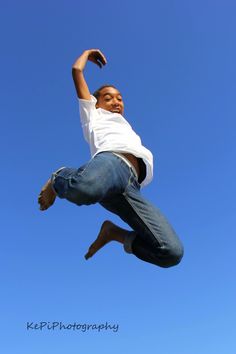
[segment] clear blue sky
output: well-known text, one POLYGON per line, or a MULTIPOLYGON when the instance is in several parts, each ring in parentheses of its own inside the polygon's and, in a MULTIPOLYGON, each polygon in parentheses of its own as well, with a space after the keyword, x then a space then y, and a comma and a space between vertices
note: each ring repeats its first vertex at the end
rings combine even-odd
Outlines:
POLYGON ((1 245, 1 299, 0 312, 1 352, 5 354, 80 354, 100 353, 107 354, 129 353, 192 354, 234 354, 236 350, 235 335, 236 299, 235 270, 235 192, 236 170, 235 166, 236 116, 235 94, 236 88, 235 2, 231 0, 190 0, 103 1, 18 1, 14 0, 1 3, 0 21, 1 51, 0 61, 1 95, 1 167, 2 220, 1 245), (125 115, 144 143, 154 154, 155 174, 153 181, 142 193, 165 213, 185 245, 185 255, 181 265, 168 269, 161 269, 124 253, 120 244, 110 244, 87 262, 83 258, 88 246, 95 238, 103 220, 109 218, 124 227, 119 219, 98 206, 78 207, 62 200, 57 201, 54 207, 42 214, 38 209, 37 196, 41 186, 53 170, 61 166, 80 166, 89 159, 89 149, 82 137, 78 106, 71 76, 71 65, 84 49, 101 48, 109 62, 102 71, 89 62, 85 74, 92 92, 102 83, 113 83, 122 91, 126 103, 125 115), (68 330, 26 330, 26 321, 37 323, 41 321, 84 324, 120 324, 117 333, 110 330, 84 332, 68 330))

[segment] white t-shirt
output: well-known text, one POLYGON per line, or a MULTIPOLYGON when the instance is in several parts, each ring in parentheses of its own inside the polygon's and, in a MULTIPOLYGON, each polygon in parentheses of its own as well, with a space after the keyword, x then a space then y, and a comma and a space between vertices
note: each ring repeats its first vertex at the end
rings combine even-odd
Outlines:
POLYGON ((97 101, 95 97, 91 95, 91 100, 79 99, 80 111, 80 116, 84 137, 90 147, 91 156, 93 157, 97 154, 103 151, 110 151, 124 153, 129 153, 139 158, 142 158, 146 166, 146 178, 142 181, 141 186, 144 186, 151 182, 153 175, 153 155, 148 149, 143 146, 140 138, 133 130, 131 126, 121 114, 111 112, 95 106, 97 101))

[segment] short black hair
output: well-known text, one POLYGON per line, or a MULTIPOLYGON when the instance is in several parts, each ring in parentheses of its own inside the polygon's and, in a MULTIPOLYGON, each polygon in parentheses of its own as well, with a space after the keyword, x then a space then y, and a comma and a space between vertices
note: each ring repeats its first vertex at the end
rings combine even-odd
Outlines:
POLYGON ((103 85, 96 90, 93 94, 94 97, 98 100, 100 96, 100 91, 105 88, 107 87, 111 87, 117 89, 114 85, 106 84, 104 85, 103 85))

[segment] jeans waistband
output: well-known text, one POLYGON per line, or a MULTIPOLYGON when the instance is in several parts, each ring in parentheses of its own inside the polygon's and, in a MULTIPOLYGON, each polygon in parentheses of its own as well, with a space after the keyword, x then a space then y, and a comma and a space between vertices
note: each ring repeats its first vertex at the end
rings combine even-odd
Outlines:
POLYGON ((134 166, 125 156, 121 154, 116 152, 111 152, 115 155, 122 159, 132 170, 138 181, 138 176, 136 170, 134 166))

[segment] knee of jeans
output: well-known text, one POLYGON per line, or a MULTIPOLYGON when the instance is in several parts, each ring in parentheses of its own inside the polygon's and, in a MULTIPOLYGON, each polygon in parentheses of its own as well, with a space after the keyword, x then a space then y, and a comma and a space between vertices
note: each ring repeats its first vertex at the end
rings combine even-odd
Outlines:
POLYGON ((178 246, 168 251, 163 258, 162 261, 161 267, 166 268, 172 267, 178 265, 181 261, 183 257, 184 253, 183 247, 182 246, 178 246))
POLYGON ((73 180, 73 177, 69 182, 69 186, 67 196, 68 198, 77 204, 82 205, 87 205, 94 204, 100 201, 103 197, 103 188, 96 181, 92 181, 88 180, 84 181, 83 179, 79 180, 73 180))

